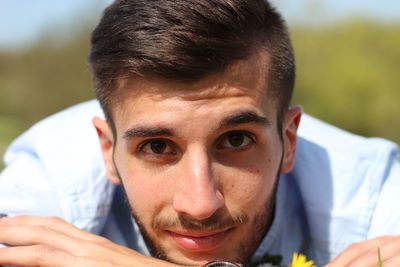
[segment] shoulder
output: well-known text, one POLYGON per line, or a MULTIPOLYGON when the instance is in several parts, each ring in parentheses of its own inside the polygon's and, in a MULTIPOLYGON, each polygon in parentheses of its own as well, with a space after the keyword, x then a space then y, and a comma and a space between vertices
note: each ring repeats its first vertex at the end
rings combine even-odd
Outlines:
POLYGON ((306 114, 302 119, 301 125, 299 129, 299 136, 296 163, 294 170, 299 182, 312 179, 315 182, 331 183, 331 186, 325 185, 334 192, 338 192, 341 187, 346 188, 363 189, 359 187, 360 183, 369 182, 368 187, 378 186, 387 178, 388 172, 394 165, 398 158, 398 148, 396 144, 388 140, 380 138, 367 138, 350 133, 314 118, 306 114))
MULTIPOLYGON (((10 146, 5 156, 6 165, 10 163, 21 153, 30 153, 38 157, 45 163, 49 160, 51 160, 49 167, 55 165, 57 169, 67 167, 64 160, 70 160, 78 165, 85 164, 81 160, 85 158, 85 155, 96 155, 99 153, 96 133, 91 121, 94 116, 102 116, 101 109, 97 101, 89 101, 69 108, 53 115, 37 123, 15 140, 10 146)), ((91 158, 87 157, 88 161, 91 158)))
POLYGON ((372 176, 374 180, 370 186, 381 183, 387 175, 388 169, 395 163, 398 156, 398 149, 396 144, 390 141, 380 138, 367 138, 350 133, 323 122, 310 116, 306 115, 301 119, 303 120, 299 129, 298 149, 297 153, 296 164, 294 171, 298 176, 300 180, 307 179, 314 179, 316 183, 321 180, 330 182, 333 187, 328 188, 337 191, 341 183, 346 182, 344 186, 347 188, 358 183, 367 182, 372 176))
POLYGON ((349 133, 309 116, 305 115, 302 119, 299 135, 298 148, 295 168, 289 176, 298 187, 300 192, 310 233, 311 245, 314 250, 330 258, 352 243, 368 239, 371 224, 383 186, 387 182, 390 172, 396 164, 398 153, 397 144, 381 138, 366 138, 349 133))
POLYGON ((6 205, 10 213, 52 216, 56 214, 83 229, 95 232, 99 230, 107 215, 112 201, 113 187, 106 178, 96 132, 91 122, 93 116, 103 116, 101 109, 97 101, 92 100, 69 108, 53 115, 37 123, 13 142, 6 153, 5 158, 6 167, 0 177, 0 182, 9 193, 8 203, 17 199, 19 194, 23 194, 25 198, 33 199, 31 204, 27 203, 19 207, 6 205), (43 206, 55 206, 47 212, 43 206))

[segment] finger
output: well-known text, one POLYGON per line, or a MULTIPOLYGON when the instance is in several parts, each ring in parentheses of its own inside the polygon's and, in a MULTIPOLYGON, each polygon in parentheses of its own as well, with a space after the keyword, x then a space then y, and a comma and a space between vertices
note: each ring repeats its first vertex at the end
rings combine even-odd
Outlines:
POLYGON ((107 239, 81 230, 59 218, 55 217, 44 217, 22 216, 14 217, 0 220, 0 243, 5 243, 13 245, 28 245, 43 244, 66 251, 77 256, 89 255, 94 251, 102 251, 107 250, 103 253, 108 254, 112 251, 120 253, 131 257, 133 253, 138 254, 130 249, 113 243, 107 239))
POLYGON ((400 266, 400 252, 399 254, 388 259, 383 262, 382 266, 387 267, 396 267, 400 266))
POLYGON ((49 228, 69 235, 80 239, 98 242, 104 242, 108 241, 108 239, 87 232, 82 230, 60 218, 56 217, 50 217, 28 216, 16 216, 14 217, 0 218, 0 228, 2 224, 18 226, 27 226, 31 227, 40 226, 45 226, 49 228))
POLYGON ((385 242, 377 248, 372 247, 362 255, 355 260, 351 266, 378 266, 378 248, 379 250, 381 259, 383 263, 387 262, 391 259, 396 256, 400 253, 400 237, 392 236, 384 238, 385 242))
POLYGON ((137 254, 128 256, 115 253, 95 253, 91 257, 83 256, 85 257, 73 256, 63 251, 42 245, 33 245, 31 246, 0 248, 0 265, 26 266, 29 267, 68 267, 72 266, 77 267, 123 267, 134 266, 139 267, 146 266, 169 267, 174 267, 178 265, 141 255, 137 254))
POLYGON ((133 255, 139 255, 137 252, 121 246, 114 244, 110 241, 106 242, 95 242, 88 240, 83 240, 41 225, 37 226, 16 226, 12 224, 0 226, 0 242, 7 243, 16 246, 30 246, 34 245, 43 246, 50 249, 64 252, 71 256, 79 258, 82 257, 105 261, 111 259, 120 259, 124 257, 130 257, 133 255))
POLYGON ((371 266, 377 267, 378 253, 377 255, 378 248, 383 247, 387 243, 393 241, 394 236, 380 236, 382 237, 375 238, 370 240, 352 244, 347 248, 340 254, 330 263, 324 267, 327 267, 359 266, 357 261, 362 261, 362 257, 370 257, 371 260, 374 256, 375 257, 372 264, 368 263, 365 263, 364 267, 371 266))
POLYGON ((74 238, 80 239, 85 241, 89 241, 101 244, 103 247, 124 253, 128 255, 132 255, 132 250, 126 247, 117 245, 113 243, 108 239, 101 236, 90 233, 80 229, 73 225, 58 217, 50 217, 28 216, 18 216, 7 218, 10 222, 19 225, 39 226, 38 227, 44 226, 57 231, 63 234, 66 234, 74 238))
MULTIPOLYGON (((65 253, 51 248, 39 245, 33 245, 35 246, 14 247, 4 248, 0 248, 0 265, 26 266, 57 266, 51 263, 51 258, 56 259, 57 257, 58 266, 62 267, 67 266, 72 263, 71 261, 71 257, 65 253)), ((72 264, 68 266, 73 266, 72 264)))
POLYGON ((120 266, 119 264, 115 264, 110 261, 106 262, 84 257, 78 257, 72 256, 62 251, 56 249, 41 245, 35 245, 31 246, 18 247, 6 248, 0 248, 0 265, 26 266, 29 267, 68 267, 72 266, 77 267, 97 267, 101 266, 103 267, 120 266))
POLYGON ((8 225, 10 226, 0 226, 0 241, 15 246, 43 245, 70 252, 74 254, 75 251, 79 251, 81 246, 87 246, 88 241, 76 238, 55 230, 49 228, 45 226, 32 226, 34 227, 8 225))

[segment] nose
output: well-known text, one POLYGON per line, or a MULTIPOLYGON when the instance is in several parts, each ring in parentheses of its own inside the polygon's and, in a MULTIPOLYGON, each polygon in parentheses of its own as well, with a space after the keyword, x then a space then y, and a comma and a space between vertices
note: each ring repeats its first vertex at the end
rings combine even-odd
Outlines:
POLYGON ((179 213, 194 219, 201 220, 211 217, 214 213, 225 205, 224 198, 220 190, 217 182, 214 178, 211 168, 211 162, 206 151, 202 151, 201 149, 197 149, 197 151, 187 152, 179 164, 180 165, 179 182, 180 184, 178 192, 175 193, 173 200, 173 208, 179 213))

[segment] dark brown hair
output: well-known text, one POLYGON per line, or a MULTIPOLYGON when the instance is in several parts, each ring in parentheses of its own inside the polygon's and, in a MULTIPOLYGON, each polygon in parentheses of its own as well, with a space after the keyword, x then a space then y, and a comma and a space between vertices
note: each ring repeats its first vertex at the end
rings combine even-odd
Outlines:
POLYGON ((271 59, 271 64, 268 75, 269 79, 268 89, 279 99, 279 109, 278 113, 280 117, 289 106, 295 79, 295 68, 292 48, 285 24, 280 15, 270 5, 266 0, 117 0, 109 7, 105 11, 99 24, 92 34, 91 42, 92 46, 89 58, 92 71, 95 93, 101 104, 107 118, 114 128, 111 109, 114 98, 112 94, 115 89, 118 78, 129 73, 143 75, 149 74, 184 82, 193 82, 202 78, 213 72, 220 71, 237 60, 245 59, 259 48, 265 48, 271 59))

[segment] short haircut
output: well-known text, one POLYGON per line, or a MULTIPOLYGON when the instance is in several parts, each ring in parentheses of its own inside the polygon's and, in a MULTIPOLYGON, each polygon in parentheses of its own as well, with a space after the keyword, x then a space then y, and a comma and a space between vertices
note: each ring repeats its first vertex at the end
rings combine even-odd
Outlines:
POLYGON ((278 98, 278 122, 290 104, 295 78, 295 68, 293 52, 286 26, 282 18, 266 0, 117 0, 106 9, 98 25, 92 34, 89 61, 92 71, 94 90, 108 120, 114 129, 111 107, 115 101, 113 94, 117 85, 118 78, 131 74, 146 75, 155 75, 160 77, 183 82, 194 82, 214 72, 221 71, 238 60, 245 59, 260 48, 265 49, 268 53, 271 63, 268 70, 268 91, 278 98))

